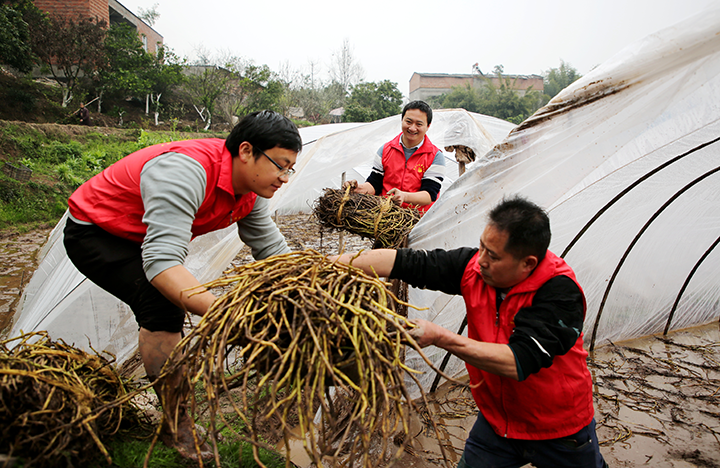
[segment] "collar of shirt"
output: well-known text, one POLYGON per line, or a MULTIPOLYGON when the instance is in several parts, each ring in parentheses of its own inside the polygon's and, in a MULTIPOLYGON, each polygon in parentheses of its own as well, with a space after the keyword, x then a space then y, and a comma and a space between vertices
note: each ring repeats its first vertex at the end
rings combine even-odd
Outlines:
POLYGON ((400 139, 400 143, 403 148, 408 149, 416 149, 420 147, 424 142, 424 136, 423 138, 419 144, 413 147, 408 147, 404 144, 403 139, 401 134, 400 139))

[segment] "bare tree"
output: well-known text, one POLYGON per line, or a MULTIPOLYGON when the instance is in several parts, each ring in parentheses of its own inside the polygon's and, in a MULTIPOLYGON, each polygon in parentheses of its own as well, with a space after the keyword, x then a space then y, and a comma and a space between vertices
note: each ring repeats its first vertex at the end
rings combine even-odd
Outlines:
POLYGON ((322 81, 318 77, 321 70, 321 66, 319 62, 320 61, 309 59, 308 62, 309 75, 308 73, 309 80, 309 84, 312 90, 316 90, 322 86, 322 81))
POLYGON ((361 65, 358 63, 353 55, 353 51, 348 39, 345 39, 340 49, 333 53, 329 69, 331 79, 341 85, 344 92, 348 94, 352 87, 364 79, 364 71, 361 65))
POLYGON ((137 16, 150 26, 152 27, 160 16, 158 9, 159 4, 155 3, 149 9, 145 9, 141 7, 137 8, 139 13, 137 16))

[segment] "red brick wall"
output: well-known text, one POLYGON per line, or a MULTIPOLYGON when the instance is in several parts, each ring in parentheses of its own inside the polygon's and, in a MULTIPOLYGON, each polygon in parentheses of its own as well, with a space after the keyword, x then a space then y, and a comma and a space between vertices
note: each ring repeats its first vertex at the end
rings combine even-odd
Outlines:
POLYGON ((75 19, 79 17, 94 17, 109 24, 109 10, 107 0, 34 0, 34 4, 41 10, 53 14, 57 14, 67 18, 75 19))
MULTIPOLYGON (((102 21, 109 25, 109 9, 108 0, 34 0, 34 4, 41 10, 53 14, 58 14, 66 18, 90 17, 94 17, 102 21)), ((152 53, 156 52, 158 43, 163 44, 163 37, 139 19, 136 24, 139 36, 141 40, 144 35, 147 39, 147 50, 152 53)))
POLYGON ((156 53, 158 46, 158 42, 161 46, 163 43, 163 38, 156 32, 142 21, 138 21, 137 26, 138 33, 141 40, 143 35, 147 37, 147 51, 151 53, 156 53))
MULTIPOLYGON (((450 92, 451 88, 455 86, 465 86, 469 84, 476 87, 483 85, 483 81, 481 77, 477 75, 465 75, 461 74, 457 75, 443 74, 422 74, 414 73, 411 78, 409 85, 410 95, 410 100, 419 99, 423 100, 429 97, 450 92)), ((515 80, 513 76, 505 76, 509 77, 514 89, 521 96, 525 94, 526 90, 532 86, 532 90, 542 92, 544 88, 544 83, 542 77, 538 76, 519 76, 515 80)), ((500 85, 499 79, 495 76, 486 76, 496 87, 500 85)))

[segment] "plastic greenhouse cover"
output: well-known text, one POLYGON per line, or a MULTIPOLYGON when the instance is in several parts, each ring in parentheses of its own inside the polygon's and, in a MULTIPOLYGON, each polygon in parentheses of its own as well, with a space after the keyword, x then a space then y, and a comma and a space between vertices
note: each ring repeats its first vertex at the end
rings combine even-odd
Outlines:
MULTIPOLYGON (((720 312, 720 173, 720 10, 710 10, 632 44, 570 86, 522 124, 499 138, 486 118, 461 111, 437 111, 428 135, 438 147, 462 143, 484 156, 468 166, 468 172, 444 187, 438 200, 410 234, 411 248, 452 248, 477 245, 489 209, 506 195, 521 194, 549 210, 553 235, 550 248, 572 266, 586 294, 587 306, 584 334, 587 347, 714 321, 720 312)), ((109 301, 106 294, 77 277, 53 231, 43 262, 23 294, 24 303, 13 330, 49 329, 51 335, 83 345, 88 337, 96 349, 109 349, 122 360, 135 348, 137 325, 121 303, 109 301)), ((281 213, 306 210, 324 187, 338 187, 343 170, 348 178, 361 178, 379 145, 399 133, 399 115, 317 138, 305 147, 297 163, 298 174, 273 197, 271 206, 281 213)), ((193 240, 186 265, 202 282, 218 276, 239 250, 237 236, 233 228, 193 240)), ((409 302, 429 310, 410 310, 410 317, 424 317, 457 332, 466 312, 461 299, 410 287, 409 302)), ((465 372, 462 362, 453 357, 445 371, 452 375, 465 372)), ((406 358, 410 366, 426 371, 426 366, 411 349, 406 358)), ((446 353, 430 346, 425 352, 437 365, 446 353)), ((427 390, 436 374, 427 372, 421 378, 427 390)), ((449 164, 448 180, 457 175, 449 164)))
MULTIPOLYGON (((54 339, 60 339, 86 349, 104 350, 115 355, 119 364, 132 356, 137 347, 137 324, 129 308, 124 304, 93 284, 77 271, 67 257, 62 242, 62 230, 65 224, 65 216, 54 229, 39 256, 39 266, 24 291, 10 333, 12 337, 23 331, 47 330, 54 339)), ((400 116, 394 116, 376 122, 362 123, 330 124, 300 129, 304 145, 296 166, 297 174, 271 200, 271 209, 288 214, 311 210, 312 203, 326 186, 339 188, 342 172, 346 170, 348 178, 365 179, 369 173, 373 158, 379 146, 400 133, 400 116)), ((505 137, 516 126, 502 120, 461 110, 443 110, 437 112, 427 134, 438 147, 463 144, 472 148, 478 156, 484 154, 505 137)), ((235 227, 231 227, 201 236, 191 241, 185 265, 202 283, 219 277, 243 246, 235 227)), ((449 180, 457 178, 457 165, 450 154, 446 155, 449 180)))
MULTIPOLYGON (((507 195, 520 194, 548 209, 553 235, 550 250, 564 257, 575 272, 588 300, 583 340, 589 349, 616 341, 707 323, 720 316, 720 149, 720 10, 711 10, 652 35, 628 47, 567 88, 517 128, 445 192, 410 234, 410 247, 427 249, 477 246, 489 209, 507 195)), ((426 318, 457 332, 466 313, 461 298, 410 288, 409 303, 431 307, 426 311, 410 311, 410 316, 426 318)), ((452 357, 446 370, 450 374, 466 373, 462 361, 452 357)), ((407 362, 411 367, 428 370, 415 352, 408 352, 407 362)), ((424 349, 436 365, 446 354, 437 348, 424 349)), ((424 373, 423 384, 428 389, 436 374, 424 373)))

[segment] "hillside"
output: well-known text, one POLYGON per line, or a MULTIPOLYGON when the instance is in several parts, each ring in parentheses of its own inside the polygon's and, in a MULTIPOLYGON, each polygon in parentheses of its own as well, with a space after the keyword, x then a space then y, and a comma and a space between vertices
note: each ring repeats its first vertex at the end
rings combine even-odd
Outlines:
POLYGON ((175 121, 173 126, 166 124, 156 126, 145 114, 141 103, 134 101, 113 102, 105 103, 115 109, 123 105, 123 126, 118 125, 119 117, 96 113, 90 105, 93 126, 80 126, 70 110, 60 107, 60 90, 55 86, 0 73, 0 235, 5 231, 23 232, 38 227, 55 224, 67 209, 67 199, 77 186, 104 168, 130 153, 148 145, 172 140, 215 137, 224 138, 228 132, 196 132, 197 123, 189 119, 175 121))
MULTIPOLYGON (((28 122, 35 123, 76 124, 80 122, 72 113, 77 110, 79 103, 78 99, 73 107, 61 108, 61 90, 53 80, 32 80, 13 76, 0 70, 0 120, 28 122)), ((103 112, 99 113, 95 103, 89 105, 93 126, 132 129, 143 129, 153 131, 169 131, 175 129, 187 132, 198 131, 204 124, 198 121, 196 113, 192 109, 178 112, 183 116, 173 123, 160 121, 158 126, 154 126, 154 118, 152 114, 146 116, 144 102, 135 99, 125 100, 104 100, 102 108, 103 112), (121 126, 120 121, 119 110, 123 112, 121 126)), ((218 121, 211 129, 218 132, 229 131, 229 125, 218 121)), ((177 109, 185 109, 181 102, 167 102, 165 106, 177 109)))

